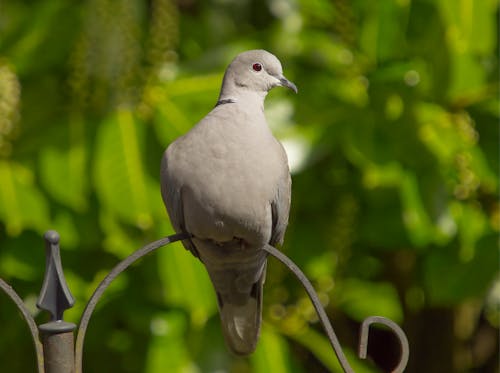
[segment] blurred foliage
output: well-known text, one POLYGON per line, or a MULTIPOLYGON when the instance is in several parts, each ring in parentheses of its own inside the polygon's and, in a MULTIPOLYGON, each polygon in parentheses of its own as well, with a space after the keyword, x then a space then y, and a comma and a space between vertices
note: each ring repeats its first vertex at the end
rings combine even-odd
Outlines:
MULTIPOLYGON (((298 96, 275 89, 266 101, 266 113, 273 130, 286 146, 293 173, 292 215, 283 250, 303 268, 316 286, 356 372, 377 372, 374 364, 355 359, 356 331, 364 317, 376 314, 390 317, 406 329, 412 350, 408 372, 497 372, 500 289, 498 278, 499 185, 498 0, 244 0, 148 0, 88 0, 80 3, 61 0, 4 0, 0 5, 0 276, 13 285, 36 315, 35 303, 44 272, 42 233, 49 228, 60 231, 64 269, 78 304, 66 313, 67 320, 77 322, 86 302, 101 279, 117 262, 147 242, 172 233, 159 193, 159 162, 164 148, 203 117, 214 106, 225 66, 237 52, 253 48, 269 49, 282 60, 286 75, 300 87, 298 96)), ((258 349, 249 359, 231 356, 223 345, 214 295, 203 266, 178 244, 153 254, 121 276, 98 305, 87 334, 83 367, 89 372, 307 372, 340 371, 309 302, 296 280, 271 258, 265 290, 264 324, 258 349)), ((25 326, 5 296, 0 296, 0 364, 5 372, 34 372, 34 355, 25 326)), ((397 344, 381 329, 370 338, 370 350, 376 363, 387 371, 397 362, 397 344)))

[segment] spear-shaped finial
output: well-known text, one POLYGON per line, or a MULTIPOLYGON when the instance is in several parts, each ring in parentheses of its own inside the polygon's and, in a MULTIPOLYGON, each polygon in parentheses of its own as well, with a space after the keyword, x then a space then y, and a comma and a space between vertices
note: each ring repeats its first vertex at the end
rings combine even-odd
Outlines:
POLYGON ((59 321, 63 320, 63 312, 67 309, 71 308, 74 304, 74 299, 67 285, 62 268, 60 254, 59 242, 60 236, 56 231, 50 230, 45 233, 44 237, 46 245, 46 266, 44 280, 38 300, 37 307, 50 312, 51 316, 51 321, 59 321))
POLYGON ((74 337, 73 332, 76 327, 75 324, 63 321, 63 314, 65 310, 72 307, 74 303, 74 299, 67 285, 62 268, 60 254, 59 242, 60 236, 56 231, 49 230, 44 235, 46 251, 46 266, 44 279, 36 307, 50 312, 52 321, 38 326, 42 336, 44 360, 44 371, 47 373, 67 373, 74 372, 74 337))

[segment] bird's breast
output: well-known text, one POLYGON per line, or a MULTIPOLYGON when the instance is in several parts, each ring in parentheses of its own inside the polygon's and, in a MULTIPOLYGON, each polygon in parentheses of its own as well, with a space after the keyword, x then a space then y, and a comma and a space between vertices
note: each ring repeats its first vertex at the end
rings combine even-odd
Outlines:
POLYGON ((190 168, 189 176, 182 183, 182 199, 186 228, 194 235, 219 241, 230 240, 237 237, 249 240, 267 242, 271 234, 272 220, 270 202, 275 196, 279 178, 287 170, 283 158, 282 149, 270 133, 243 130, 237 131, 226 130, 221 132, 214 129, 205 135, 203 144, 190 144, 188 163, 184 166, 190 168))

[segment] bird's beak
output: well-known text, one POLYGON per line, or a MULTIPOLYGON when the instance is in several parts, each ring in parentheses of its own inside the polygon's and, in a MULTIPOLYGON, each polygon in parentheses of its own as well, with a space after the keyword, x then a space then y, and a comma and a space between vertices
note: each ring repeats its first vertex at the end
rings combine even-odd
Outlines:
POLYGON ((282 75, 279 79, 280 83, 281 86, 286 87, 292 90, 296 93, 298 93, 298 90, 295 84, 283 76, 282 75))

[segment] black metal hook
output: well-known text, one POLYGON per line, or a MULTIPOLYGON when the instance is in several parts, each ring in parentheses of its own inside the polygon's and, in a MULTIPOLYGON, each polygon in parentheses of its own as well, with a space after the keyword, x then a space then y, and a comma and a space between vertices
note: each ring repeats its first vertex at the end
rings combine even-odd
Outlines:
POLYGON ((372 324, 376 323, 385 325, 387 327, 396 335, 401 347, 400 360, 397 366, 392 371, 392 373, 402 373, 406 367, 409 357, 409 344, 406 336, 403 330, 393 321, 384 317, 376 316, 372 316, 365 319, 362 324, 360 330, 360 335, 358 355, 361 359, 366 359, 367 355, 369 331, 372 324))

